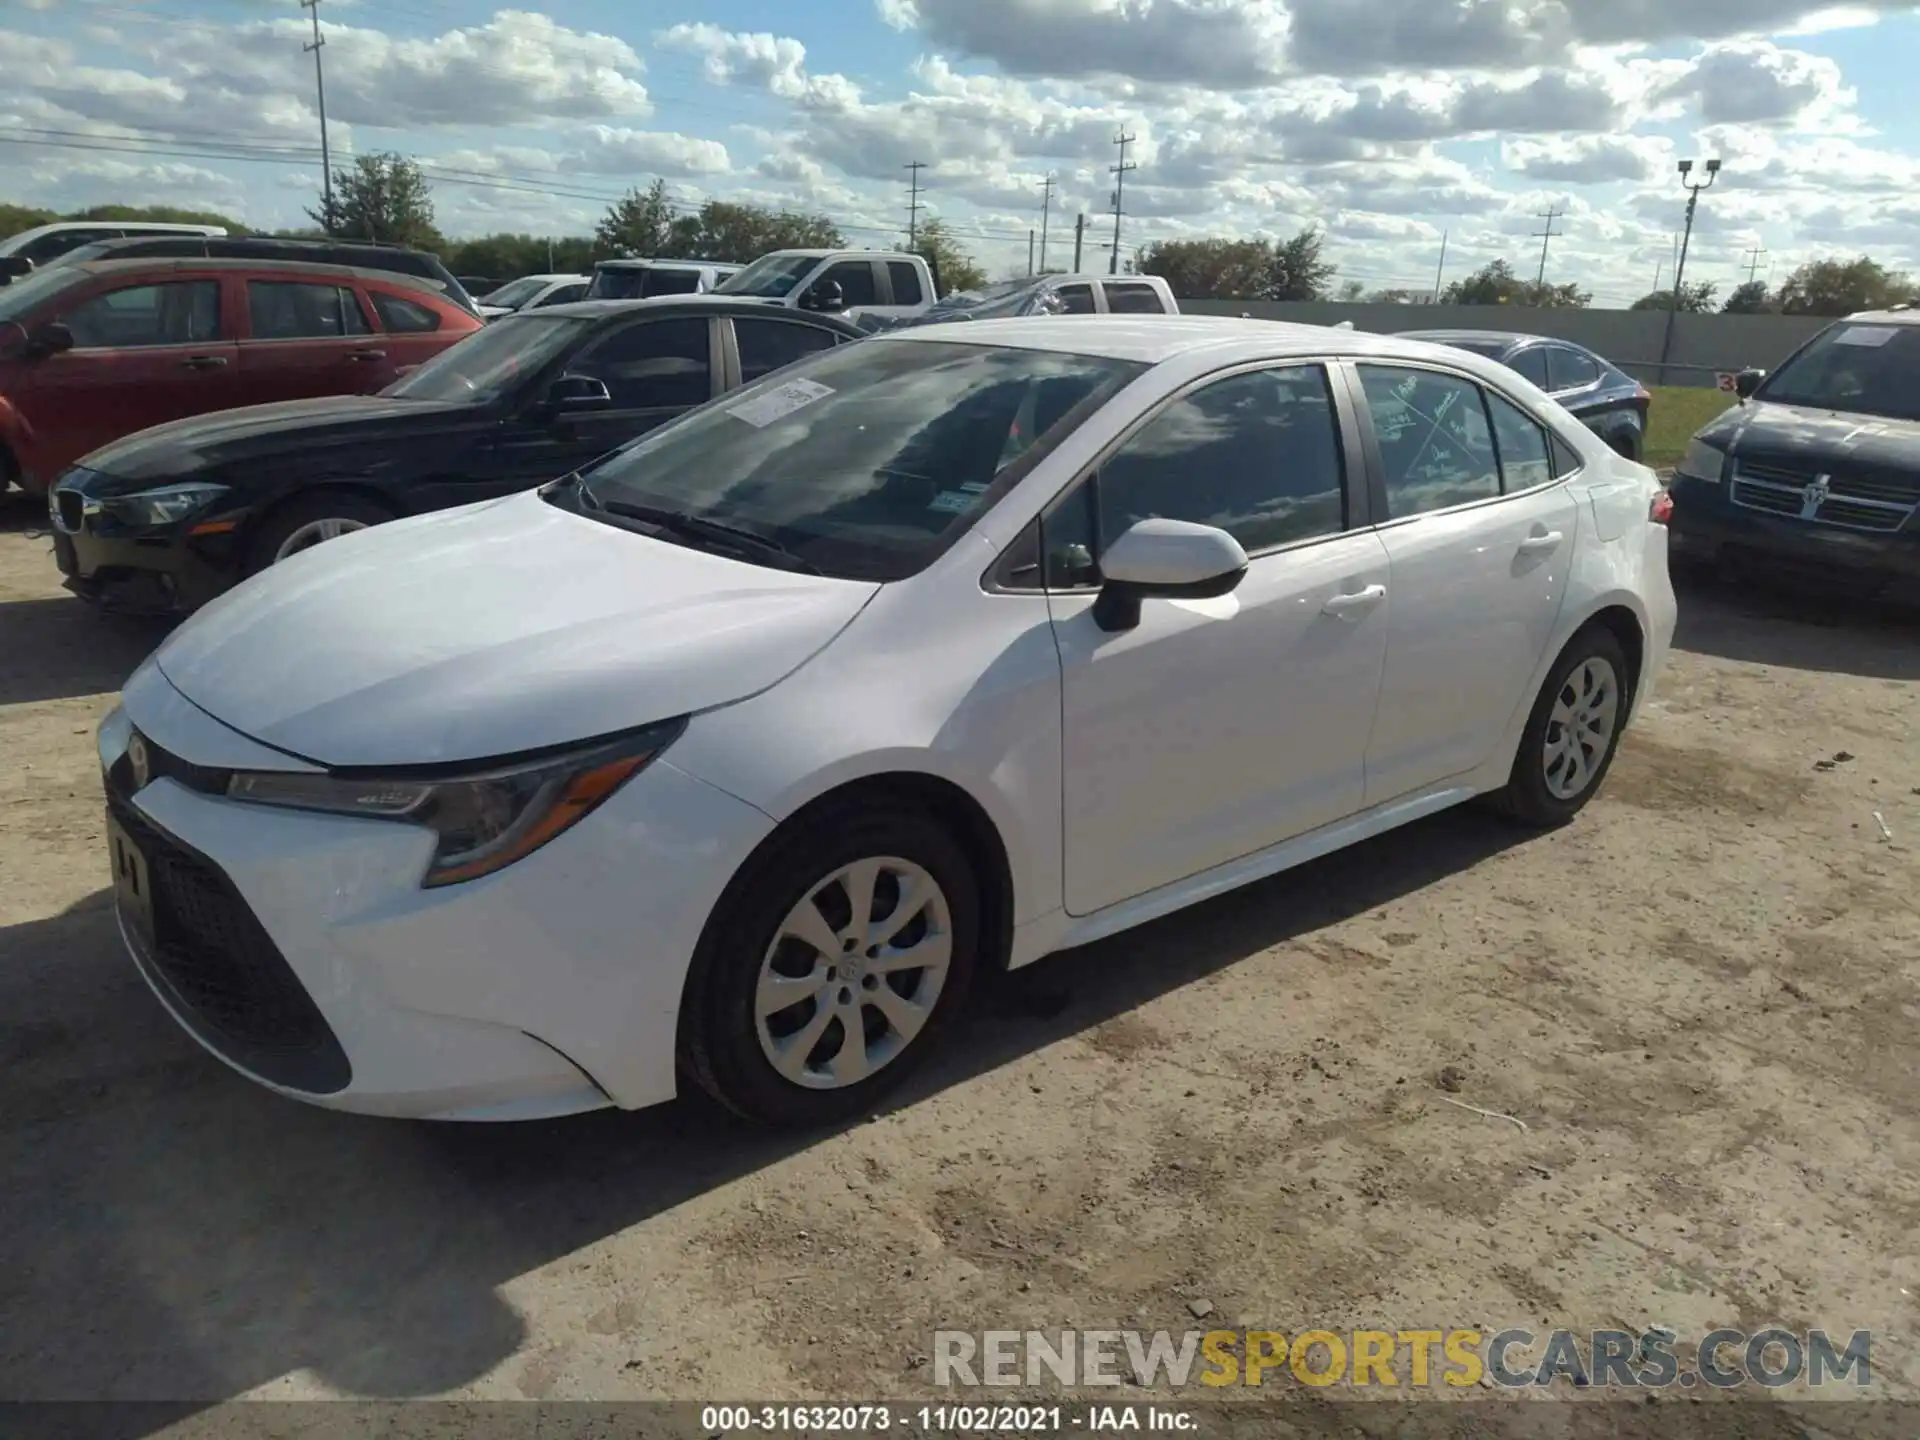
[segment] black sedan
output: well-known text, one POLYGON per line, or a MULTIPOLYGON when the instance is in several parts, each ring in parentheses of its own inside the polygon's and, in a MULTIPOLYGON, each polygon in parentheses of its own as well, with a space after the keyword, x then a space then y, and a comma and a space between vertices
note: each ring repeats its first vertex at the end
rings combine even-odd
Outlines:
POLYGON ((1524 376, 1607 441, 1616 452, 1636 462, 1642 458, 1651 396, 1644 386, 1595 353, 1572 342, 1527 334, 1471 330, 1401 331, 1401 336, 1468 350, 1498 361, 1524 376))
POLYGON ((71 590, 88 599, 141 610, 190 611, 252 573, 333 537, 395 518, 493 498, 551 480, 693 408, 816 351, 864 337, 859 327, 831 315, 771 309, 757 301, 701 296, 645 301, 582 302, 501 319, 423 364, 376 396, 327 398, 230 410, 150 428, 92 453, 58 479, 49 494, 57 559, 71 590))

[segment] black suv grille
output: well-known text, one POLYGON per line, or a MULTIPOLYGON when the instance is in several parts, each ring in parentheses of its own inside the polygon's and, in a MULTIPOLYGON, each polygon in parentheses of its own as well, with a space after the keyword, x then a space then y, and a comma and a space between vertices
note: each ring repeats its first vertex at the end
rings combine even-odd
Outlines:
POLYGON ((213 863, 153 826, 117 793, 109 793, 109 808, 144 855, 148 869, 154 928, 152 949, 138 958, 204 1043, 264 1080, 314 1094, 336 1093, 350 1083, 351 1067, 332 1030, 259 921, 226 875, 213 863))

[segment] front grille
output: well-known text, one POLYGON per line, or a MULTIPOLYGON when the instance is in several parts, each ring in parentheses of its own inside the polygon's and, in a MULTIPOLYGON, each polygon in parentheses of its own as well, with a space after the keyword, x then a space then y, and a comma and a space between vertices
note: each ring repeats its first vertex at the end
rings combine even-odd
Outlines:
POLYGON ((147 860, 153 916, 152 944, 138 958, 206 1045, 267 1081, 314 1094, 337 1093, 351 1080, 351 1068, 336 1036, 249 906, 219 867, 155 827, 117 794, 109 794, 109 807, 147 860))
POLYGON ((1829 472, 1739 460, 1735 466, 1730 494, 1734 505, 1817 524, 1865 532, 1889 533, 1900 529, 1920 505, 1920 476, 1887 471, 1829 472))

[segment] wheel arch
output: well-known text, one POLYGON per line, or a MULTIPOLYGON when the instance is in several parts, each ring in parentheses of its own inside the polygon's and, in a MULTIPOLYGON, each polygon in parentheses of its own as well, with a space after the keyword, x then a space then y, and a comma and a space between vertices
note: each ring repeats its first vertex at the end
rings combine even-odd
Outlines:
POLYGON ((376 506, 398 519, 408 513, 386 490, 363 478, 349 476, 296 485, 277 494, 249 518, 241 534, 248 544, 274 519, 296 505, 305 504, 320 496, 331 494, 348 495, 376 506))

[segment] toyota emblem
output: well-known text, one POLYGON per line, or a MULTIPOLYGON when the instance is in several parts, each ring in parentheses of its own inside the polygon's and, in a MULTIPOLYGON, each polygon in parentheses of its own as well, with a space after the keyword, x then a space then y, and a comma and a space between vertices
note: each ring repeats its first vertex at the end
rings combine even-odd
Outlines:
POLYGON ((151 760, 148 748, 142 737, 136 733, 131 737, 127 751, 136 790, 145 788, 151 778, 151 760))

